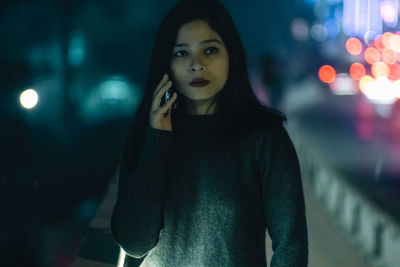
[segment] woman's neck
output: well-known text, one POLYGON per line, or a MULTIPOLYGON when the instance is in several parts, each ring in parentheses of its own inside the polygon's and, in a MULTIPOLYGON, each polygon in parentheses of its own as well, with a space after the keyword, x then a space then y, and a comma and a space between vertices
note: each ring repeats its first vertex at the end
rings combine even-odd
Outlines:
POLYGON ((203 101, 196 101, 188 100, 186 103, 186 111, 188 114, 197 115, 210 115, 214 113, 215 107, 215 103, 211 103, 209 100, 203 101))

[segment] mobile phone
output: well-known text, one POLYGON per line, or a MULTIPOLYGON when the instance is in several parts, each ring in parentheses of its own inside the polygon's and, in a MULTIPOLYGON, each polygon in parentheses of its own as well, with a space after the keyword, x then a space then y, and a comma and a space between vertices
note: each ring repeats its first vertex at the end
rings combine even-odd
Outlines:
POLYGON ((171 97, 172 92, 171 91, 169 88, 164 94, 162 98, 161 105, 164 105, 171 97))
MULTIPOLYGON (((161 106, 165 104, 172 96, 175 91, 175 90, 172 85, 164 94, 161 99, 161 103, 160 104, 161 106)), ((176 108, 176 101, 173 106, 173 108, 176 108)))

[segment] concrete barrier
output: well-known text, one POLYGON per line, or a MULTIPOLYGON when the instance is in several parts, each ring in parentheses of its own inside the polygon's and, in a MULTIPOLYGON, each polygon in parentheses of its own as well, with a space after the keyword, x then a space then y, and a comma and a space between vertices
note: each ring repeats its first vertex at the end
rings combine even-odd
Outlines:
POLYGON ((303 143, 304 139, 296 129, 295 119, 286 127, 296 148, 300 163, 303 181, 303 185, 318 199, 320 204, 331 216, 331 218, 343 236, 354 249, 373 267, 400 267, 400 225, 391 215, 386 213, 359 190, 343 178, 340 174, 329 168, 318 158, 314 157, 309 148, 303 143))

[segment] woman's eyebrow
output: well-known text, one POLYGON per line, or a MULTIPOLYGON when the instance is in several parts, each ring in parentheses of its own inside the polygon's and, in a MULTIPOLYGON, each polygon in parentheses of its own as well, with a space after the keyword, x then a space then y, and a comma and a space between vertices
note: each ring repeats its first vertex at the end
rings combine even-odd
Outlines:
MULTIPOLYGON (((216 42, 222 45, 221 41, 217 40, 219 39, 212 38, 214 39, 209 39, 201 41, 200 44, 204 44, 214 42, 216 42)), ((177 43, 179 44, 175 44, 174 47, 180 47, 189 46, 188 44, 184 43, 177 43)))

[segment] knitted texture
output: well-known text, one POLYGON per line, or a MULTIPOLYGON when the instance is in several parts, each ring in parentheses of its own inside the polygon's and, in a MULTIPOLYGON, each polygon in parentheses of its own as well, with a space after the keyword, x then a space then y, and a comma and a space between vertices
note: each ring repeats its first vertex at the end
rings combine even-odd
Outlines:
POLYGON ((258 131, 235 147, 234 152, 221 151, 217 148, 215 135, 216 119, 211 115, 188 115, 176 123, 172 132, 158 130, 147 127, 145 140, 140 149, 140 157, 133 173, 123 172, 124 166, 120 166, 120 179, 126 181, 124 188, 119 188, 119 197, 113 213, 112 222, 112 231, 115 239, 129 256, 143 259, 141 266, 266 266, 265 230, 267 230, 272 240, 273 252, 271 267, 300 267, 307 266, 308 256, 308 242, 303 191, 298 160, 292 142, 283 126, 276 126, 258 131))

